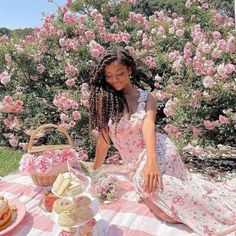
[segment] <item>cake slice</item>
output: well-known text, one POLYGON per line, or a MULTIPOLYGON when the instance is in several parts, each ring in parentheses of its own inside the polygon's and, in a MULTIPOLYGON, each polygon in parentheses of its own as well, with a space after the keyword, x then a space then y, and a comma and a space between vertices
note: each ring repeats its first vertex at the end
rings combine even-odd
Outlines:
POLYGON ((55 193, 57 193, 61 185, 61 183, 62 183, 64 178, 63 178, 62 174, 59 174, 56 179, 54 183, 53 182, 53 187, 52 188, 55 193))
POLYGON ((60 187, 59 188, 57 192, 59 196, 60 195, 61 196, 65 191, 68 187, 70 183, 70 179, 63 179, 63 180, 60 187))
POLYGON ((56 179, 54 183, 53 184, 53 191, 57 194, 61 196, 68 187, 70 183, 71 179, 71 177, 69 173, 65 173, 63 174, 59 174, 56 179))
POLYGON ((78 181, 72 180, 70 183, 69 187, 67 191, 67 195, 70 196, 75 196, 81 193, 82 191, 80 183, 78 181))

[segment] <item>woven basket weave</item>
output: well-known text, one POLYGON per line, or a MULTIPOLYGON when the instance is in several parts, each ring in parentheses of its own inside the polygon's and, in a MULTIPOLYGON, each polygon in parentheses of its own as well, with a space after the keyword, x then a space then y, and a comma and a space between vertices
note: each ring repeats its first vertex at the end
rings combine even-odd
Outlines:
MULTIPOLYGON (((47 124, 39 127, 34 131, 31 133, 30 140, 28 146, 28 153, 32 153, 30 154, 43 152, 45 151, 60 150, 68 148, 73 148, 73 142, 71 138, 66 130, 56 125, 52 124, 47 124), (54 145, 49 145, 33 146, 33 142, 38 132, 48 129, 52 129, 52 128, 56 129, 65 135, 67 139, 68 144, 54 145)), ((36 171, 31 171, 30 174, 32 179, 35 184, 35 185, 43 187, 50 186, 51 186, 56 179, 59 173, 63 173, 67 171, 68 171, 67 163, 63 163, 63 164, 53 167, 50 171, 44 173, 40 173, 36 171)))

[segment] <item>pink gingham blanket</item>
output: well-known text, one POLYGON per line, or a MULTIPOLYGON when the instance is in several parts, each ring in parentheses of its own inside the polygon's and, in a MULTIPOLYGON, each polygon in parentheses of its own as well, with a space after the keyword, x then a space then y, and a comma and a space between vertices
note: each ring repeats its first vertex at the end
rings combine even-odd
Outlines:
MULTIPOLYGON (((152 236, 154 235, 159 236, 196 236, 198 235, 186 226, 182 224, 169 224, 159 220, 153 214, 144 204, 138 202, 138 197, 135 192, 130 192, 122 198, 116 201, 100 205, 99 211, 103 219, 109 223, 109 229, 108 236, 152 236)), ((7 176, 0 180, 0 195, 3 195, 9 199, 16 199, 21 201, 26 206, 26 214, 23 220, 16 228, 5 236, 26 236, 24 235, 35 236, 41 235, 50 236, 57 236, 55 224, 51 219, 50 214, 45 212, 40 208, 39 204, 45 191, 49 189, 35 186, 29 175, 23 175, 19 173, 15 173, 7 176)))

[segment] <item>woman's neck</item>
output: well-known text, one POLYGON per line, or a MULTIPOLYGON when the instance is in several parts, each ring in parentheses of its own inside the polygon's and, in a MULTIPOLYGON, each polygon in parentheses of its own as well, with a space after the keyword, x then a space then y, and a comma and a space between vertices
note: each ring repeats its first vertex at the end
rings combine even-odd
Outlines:
POLYGON ((125 96, 130 96, 136 94, 137 89, 131 85, 132 86, 129 86, 123 89, 123 92, 125 96))

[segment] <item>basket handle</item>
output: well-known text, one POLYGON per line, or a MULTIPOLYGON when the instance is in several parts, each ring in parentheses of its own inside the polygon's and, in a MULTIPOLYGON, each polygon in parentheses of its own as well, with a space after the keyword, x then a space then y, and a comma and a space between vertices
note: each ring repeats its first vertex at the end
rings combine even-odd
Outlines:
POLYGON ((39 127, 31 133, 30 138, 28 145, 28 153, 34 153, 44 150, 42 149, 49 150, 64 149, 66 148, 73 147, 73 142, 66 129, 63 128, 58 126, 59 125, 50 124, 46 124, 39 127), (69 144, 53 145, 45 145, 33 147, 33 142, 36 137, 37 133, 45 129, 49 129, 47 128, 53 128, 58 130, 66 136, 68 143, 69 144))

